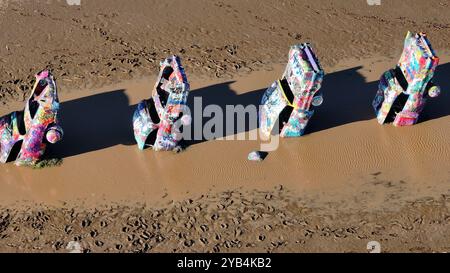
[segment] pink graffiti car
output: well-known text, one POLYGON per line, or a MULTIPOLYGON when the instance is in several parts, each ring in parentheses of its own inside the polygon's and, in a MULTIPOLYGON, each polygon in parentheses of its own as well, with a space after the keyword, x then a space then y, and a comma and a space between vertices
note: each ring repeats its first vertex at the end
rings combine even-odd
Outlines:
POLYGON ((178 144, 181 139, 181 131, 182 125, 188 125, 190 122, 190 115, 183 114, 185 109, 190 88, 187 78, 178 56, 172 56, 162 61, 159 75, 150 99, 141 101, 138 105, 133 116, 133 126, 135 139, 140 150, 146 147, 152 147, 155 151, 164 150, 174 150, 179 148, 178 144))
POLYGON ((63 134, 63 130, 58 124, 57 114, 59 109, 59 104, 56 84, 53 77, 49 71, 44 70, 35 75, 36 81, 23 111, 17 111, 0 118, 0 162, 4 163, 10 161, 15 161, 16 165, 31 165, 40 160, 44 153, 47 145, 55 143, 62 139, 63 134))

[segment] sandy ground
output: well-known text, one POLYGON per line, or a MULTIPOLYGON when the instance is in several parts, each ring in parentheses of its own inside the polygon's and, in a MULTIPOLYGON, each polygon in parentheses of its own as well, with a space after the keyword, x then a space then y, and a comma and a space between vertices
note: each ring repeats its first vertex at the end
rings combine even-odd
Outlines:
POLYGON ((449 2, 441 0, 433 0, 422 3, 416 0, 383 0, 381 6, 369 6, 365 0, 328 1, 230 0, 225 1, 179 0, 162 1, 136 0, 109 0, 81 1, 81 6, 68 6, 64 0, 36 0, 30 1, 2 0, 0 7, 1 40, 0 53, 0 81, 2 101, 22 99, 23 94, 28 93, 33 74, 45 67, 53 69, 61 85, 76 89, 117 82, 157 72, 160 60, 171 54, 181 54, 188 73, 215 77, 228 77, 286 61, 287 51, 290 45, 305 41, 313 42, 325 69, 348 57, 362 59, 374 55, 388 56, 397 59, 402 48, 403 38, 408 30, 425 31, 431 36, 435 48, 448 48, 450 32, 449 2))
POLYGON ((23 107, 22 101, 32 74, 46 65, 54 70, 60 87, 61 117, 66 135, 63 141, 49 149, 48 157, 64 159, 61 166, 35 170, 7 164, 0 167, 0 251, 66 251, 69 241, 78 241, 84 251, 164 251, 235 251, 314 252, 318 251, 365 252, 367 242, 374 240, 381 242, 383 251, 450 252, 450 214, 448 210, 450 198, 450 97, 448 93, 450 71, 448 2, 431 0, 427 5, 417 1, 384 1, 380 7, 370 7, 363 1, 315 1, 298 3, 293 1, 191 1, 189 5, 174 1, 149 3, 145 1, 103 1, 95 7, 87 0, 79 7, 69 7, 62 1, 49 5, 44 0, 40 4, 11 1, 1 4, 0 65, 5 72, 0 77, 1 115, 23 107), (191 83, 190 105, 195 97, 201 97, 204 105, 256 105, 268 85, 281 74, 290 44, 303 41, 313 41, 327 73, 323 87, 325 102, 316 112, 304 137, 284 140, 261 164, 247 161, 247 153, 259 147, 259 141, 229 141, 221 140, 194 142, 183 152, 178 154, 138 150, 133 140, 130 118, 137 102, 149 96, 159 60, 171 52, 181 55, 191 83), (406 128, 377 125, 370 103, 375 94, 378 76, 397 62, 406 29, 426 31, 441 58, 435 81, 444 89, 441 97, 429 101, 419 124, 406 128), (191 15, 185 18, 179 14, 183 11, 191 15), (169 9, 177 4, 184 9, 169 9))

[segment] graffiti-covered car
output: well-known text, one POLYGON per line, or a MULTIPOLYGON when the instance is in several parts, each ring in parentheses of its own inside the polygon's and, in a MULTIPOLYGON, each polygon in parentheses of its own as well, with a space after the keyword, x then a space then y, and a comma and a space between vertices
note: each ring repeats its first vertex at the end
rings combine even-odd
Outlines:
POLYGON ((57 116, 58 112, 60 106, 57 93, 57 87, 52 75, 49 71, 45 70, 35 74, 36 81, 32 89, 31 94, 26 103, 24 110, 12 112, 12 113, 0 118, 0 162, 4 163, 10 161, 15 161, 15 165, 32 165, 41 159, 45 151, 47 144, 53 144, 61 140, 63 136, 63 131, 59 124, 57 116))
POLYGON ((323 97, 319 92, 324 75, 324 72, 318 60, 309 43, 305 43, 292 46, 289 52, 289 59, 286 67, 281 79, 274 82, 265 92, 262 99, 259 119, 260 125, 260 129, 264 136, 268 136, 274 133, 278 133, 283 137, 295 137, 303 135, 305 129, 314 112, 313 108, 321 105, 323 101, 323 97))
POLYGON ((179 56, 172 56, 161 62, 160 72, 153 90, 151 98, 141 101, 138 105, 133 116, 133 126, 135 139, 140 150, 151 146, 156 151, 163 150, 167 151, 179 148, 178 144, 181 139, 181 132, 182 126, 190 124, 190 115, 184 113, 190 88, 184 69, 181 64, 179 56))
POLYGON ((425 33, 419 33, 415 34, 408 32, 404 42, 404 46, 402 54, 398 63, 395 68, 385 72, 381 77, 379 84, 378 91, 372 104, 376 113, 377 119, 380 124, 391 123, 396 126, 403 126, 412 125, 416 123, 428 97, 437 97, 441 89, 432 82, 435 70, 439 62, 439 58, 436 55, 425 33))

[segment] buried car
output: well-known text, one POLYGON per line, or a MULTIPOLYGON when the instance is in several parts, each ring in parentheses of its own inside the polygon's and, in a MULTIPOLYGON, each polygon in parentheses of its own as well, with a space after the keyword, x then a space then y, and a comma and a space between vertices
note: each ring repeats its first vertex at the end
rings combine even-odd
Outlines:
POLYGON ((416 123, 428 97, 437 97, 440 92, 440 88, 432 83, 432 79, 439 60, 431 46, 426 34, 422 33, 415 34, 408 32, 404 42, 404 46, 402 54, 398 63, 395 68, 385 72, 381 77, 379 84, 378 91, 372 103, 379 123, 382 124, 391 122, 396 126, 403 126, 412 125, 416 123))
POLYGON ((267 89, 262 98, 259 118, 260 124, 260 129, 263 135, 268 136, 274 133, 278 133, 283 137, 297 137, 303 135, 305 128, 314 112, 313 107, 320 106, 323 101, 322 95, 318 93, 324 76, 324 72, 318 60, 309 43, 300 44, 292 46, 289 52, 289 60, 281 79, 276 81, 267 89))
POLYGON ((182 126, 190 124, 190 115, 185 114, 187 100, 190 88, 187 78, 178 56, 172 56, 162 61, 159 75, 152 94, 151 98, 141 101, 138 105, 133 116, 133 125, 134 135, 139 148, 152 147, 155 151, 163 150, 167 151, 180 149, 178 144, 181 139, 182 126))
POLYGON ((43 70, 35 75, 36 81, 34 85, 30 96, 27 101, 23 111, 15 111, 10 114, 0 118, 0 162, 4 163, 14 160, 16 165, 32 165, 41 159, 48 143, 54 144, 63 138, 63 131, 59 124, 57 117, 59 107, 59 103, 56 84, 52 75, 49 71, 43 70))

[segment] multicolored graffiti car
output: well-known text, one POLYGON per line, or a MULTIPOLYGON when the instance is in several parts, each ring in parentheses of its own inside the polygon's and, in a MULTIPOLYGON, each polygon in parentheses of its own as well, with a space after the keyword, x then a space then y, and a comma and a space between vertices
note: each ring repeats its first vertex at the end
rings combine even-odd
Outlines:
POLYGON ((289 54, 289 60, 281 79, 273 83, 266 91, 262 98, 260 114, 260 130, 266 136, 276 133, 283 137, 297 137, 303 135, 305 128, 314 112, 313 108, 321 105, 323 101, 322 95, 318 93, 324 76, 324 72, 318 60, 309 43, 296 45, 291 47, 289 54))
POLYGON ((172 150, 180 148, 178 144, 181 139, 182 126, 190 124, 190 115, 184 114, 190 87, 185 73, 178 56, 172 56, 162 61, 158 79, 154 87, 152 97, 139 103, 133 117, 133 123, 134 135, 140 150, 146 147, 151 147, 155 150, 172 150))
POLYGON ((59 103, 56 84, 53 77, 49 71, 45 70, 35 75, 36 81, 23 111, 17 111, 0 118, 0 162, 5 163, 9 161, 15 161, 15 165, 33 165, 42 158, 48 143, 54 144, 63 138, 63 131, 59 124, 57 117, 59 107, 59 103))
POLYGON ((414 34, 409 31, 405 39, 403 52, 396 67, 384 73, 381 77, 378 91, 372 104, 380 124, 391 123, 396 126, 401 126, 412 125, 416 123, 428 97, 437 97, 440 93, 440 88, 432 83, 432 79, 439 60, 432 48, 427 36, 423 33, 414 34))

